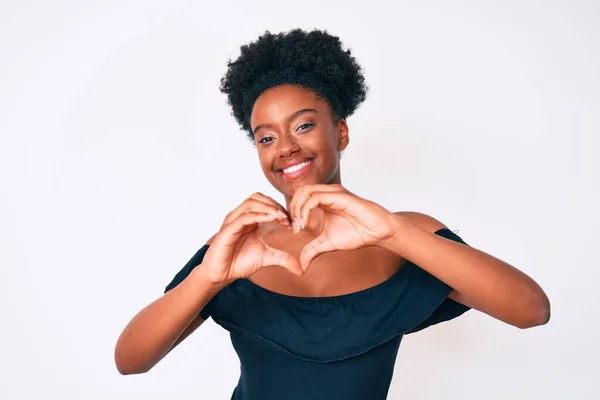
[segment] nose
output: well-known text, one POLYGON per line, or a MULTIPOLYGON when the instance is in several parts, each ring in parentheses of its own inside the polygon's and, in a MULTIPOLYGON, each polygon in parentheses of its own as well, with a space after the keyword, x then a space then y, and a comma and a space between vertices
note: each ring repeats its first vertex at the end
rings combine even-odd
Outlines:
POLYGON ((279 138, 278 143, 279 145, 278 154, 280 158, 287 158, 300 150, 300 147, 297 141, 290 135, 283 135, 279 138))

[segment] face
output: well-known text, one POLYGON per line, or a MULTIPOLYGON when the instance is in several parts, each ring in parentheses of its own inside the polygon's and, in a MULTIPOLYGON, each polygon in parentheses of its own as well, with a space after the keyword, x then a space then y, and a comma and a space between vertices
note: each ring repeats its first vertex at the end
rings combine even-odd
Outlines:
POLYGON ((305 184, 340 183, 340 151, 346 148, 348 141, 348 129, 345 120, 334 121, 329 104, 311 91, 296 85, 282 85, 266 90, 255 102, 251 116, 251 125, 262 169, 268 181, 290 201, 297 187, 305 184))

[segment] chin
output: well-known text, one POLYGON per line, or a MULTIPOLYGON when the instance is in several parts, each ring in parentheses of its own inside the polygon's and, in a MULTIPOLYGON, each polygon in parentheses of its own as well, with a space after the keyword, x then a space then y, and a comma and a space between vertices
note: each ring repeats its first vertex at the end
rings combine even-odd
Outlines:
POLYGON ((288 182, 284 182, 280 179, 270 179, 270 182, 275 189, 285 196, 289 197, 293 197, 293 196, 298 188, 304 185, 311 184, 315 184, 320 183, 316 180, 312 179, 298 179, 288 182))

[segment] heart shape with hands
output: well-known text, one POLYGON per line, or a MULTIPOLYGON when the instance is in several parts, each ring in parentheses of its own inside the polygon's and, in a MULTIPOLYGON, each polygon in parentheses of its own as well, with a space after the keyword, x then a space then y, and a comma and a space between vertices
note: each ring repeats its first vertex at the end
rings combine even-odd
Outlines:
POLYGON ((300 254, 299 261, 304 271, 315 257, 326 252, 341 250, 350 250, 373 245, 394 236, 393 214, 377 204, 357 196, 337 184, 319 184, 302 186, 296 191, 288 207, 288 211, 295 233, 305 228, 309 223, 309 219, 312 211, 318 208, 323 211, 323 223, 321 233, 313 240, 306 244, 300 254))
POLYGON ((395 235, 394 214, 377 204, 357 196, 338 184, 316 184, 302 186, 296 190, 287 210, 273 199, 257 192, 227 215, 220 230, 214 238, 204 258, 208 275, 213 282, 232 281, 239 278, 246 278, 262 267, 271 266, 280 266, 300 276, 305 272, 314 258, 323 253, 341 250, 350 250, 379 244, 395 235), (318 208, 322 213, 322 222, 318 228, 319 234, 302 248, 298 258, 282 250, 271 247, 265 243, 258 229, 258 224, 276 221, 297 233, 309 225, 311 213, 318 208))

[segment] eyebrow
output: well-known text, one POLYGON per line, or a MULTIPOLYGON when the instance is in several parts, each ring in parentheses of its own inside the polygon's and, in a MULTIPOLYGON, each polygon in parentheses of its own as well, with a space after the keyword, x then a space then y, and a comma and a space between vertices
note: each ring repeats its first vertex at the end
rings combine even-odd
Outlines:
MULTIPOLYGON (((305 113, 312 112, 317 114, 317 110, 308 108, 304 108, 306 109, 301 109, 296 111, 286 118, 288 122, 305 113)), ((272 124, 260 124, 255 127, 253 131, 253 135, 256 135, 260 129, 267 128, 272 128, 272 124)))

